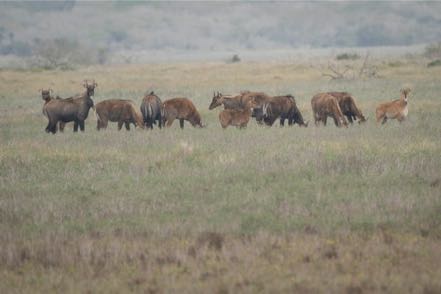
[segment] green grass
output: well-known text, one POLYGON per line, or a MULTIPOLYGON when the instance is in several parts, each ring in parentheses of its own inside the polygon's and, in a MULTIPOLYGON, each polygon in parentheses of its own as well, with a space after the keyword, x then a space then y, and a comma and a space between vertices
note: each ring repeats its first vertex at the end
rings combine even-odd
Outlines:
POLYGON ((1 71, 0 118, 0 287, 15 292, 70 292, 147 291, 172 292, 180 289, 186 292, 266 292, 270 291, 325 292, 363 291, 405 292, 440 291, 439 242, 441 235, 441 110, 439 69, 405 62, 399 67, 380 66, 381 79, 330 82, 320 76, 319 65, 310 66, 300 63, 185 64, 94 67, 68 72, 23 72, 1 71), (38 94, 38 88, 51 87, 62 97, 78 92, 83 78, 95 78, 98 83, 95 102, 110 98, 129 98, 139 103, 145 90, 154 90, 163 99, 185 95, 194 101, 207 128, 195 129, 187 125, 182 132, 177 124, 166 130, 118 132, 114 124, 105 131, 97 132, 93 112, 86 122, 86 132, 74 134, 69 123, 64 134, 50 135, 45 133, 46 120, 41 112, 42 101, 38 94), (246 130, 230 129, 222 130, 217 120, 219 110, 207 111, 213 91, 233 93, 246 89, 264 91, 271 95, 292 93, 310 127, 259 127, 252 121, 246 130), (309 102, 314 93, 329 90, 344 90, 352 93, 368 120, 365 124, 339 129, 332 125, 325 127, 313 127, 309 102), (381 127, 375 124, 375 104, 399 97, 399 88, 407 85, 412 87, 408 120, 402 124, 392 121, 381 127), (205 232, 214 232, 223 240, 219 251, 200 241, 205 232))

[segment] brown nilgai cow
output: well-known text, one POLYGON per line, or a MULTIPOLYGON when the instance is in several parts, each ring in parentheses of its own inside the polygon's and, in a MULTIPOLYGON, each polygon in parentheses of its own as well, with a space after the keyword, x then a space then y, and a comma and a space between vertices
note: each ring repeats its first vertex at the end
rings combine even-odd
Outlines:
POLYGON ((311 100, 311 104, 314 118, 316 126, 318 125, 321 120, 326 127, 327 117, 329 116, 333 118, 336 126, 340 127, 343 125, 347 127, 348 123, 341 110, 338 102, 337 98, 326 93, 319 93, 314 96, 311 100))
POLYGON ((180 128, 183 129, 184 127, 184 121, 188 121, 194 127, 204 127, 201 122, 201 117, 193 103, 187 98, 173 98, 163 102, 161 110, 162 122, 166 127, 170 127, 173 123, 175 119, 178 119, 180 123, 180 128))
POLYGON ((363 123, 367 120, 364 116, 359 108, 358 108, 352 95, 346 92, 328 92, 327 94, 331 95, 337 98, 340 108, 344 116, 345 115, 346 116, 348 121, 352 124, 354 120, 355 120, 359 119, 359 123, 363 123))
POLYGON ((231 126, 235 126, 239 128, 246 128, 251 116, 253 107, 257 106, 255 100, 248 100, 245 105, 245 109, 224 109, 219 115, 219 120, 221 125, 224 129, 231 125, 231 126))
MULTIPOLYGON (((57 98, 55 98, 50 94, 54 91, 51 89, 40 89, 40 90, 44 103, 42 113, 43 111, 44 116, 48 117, 47 116, 45 108, 46 104, 50 101, 54 99, 62 99, 57 96, 57 98)), ((64 131, 65 123, 61 122, 60 121, 58 125, 59 127, 59 131, 62 132, 64 131)))
POLYGON ((161 110, 162 102, 158 96, 152 91, 150 94, 145 95, 142 101, 140 108, 145 126, 148 128, 153 129, 153 124, 157 124, 155 123, 158 122, 158 127, 160 128, 162 127, 162 123, 161 110))
POLYGON ((94 91, 98 84, 94 81, 89 82, 85 80, 83 85, 87 90, 82 94, 71 98, 61 99, 52 99, 43 107, 49 121, 45 132, 52 132, 54 135, 57 131, 56 126, 58 122, 66 123, 72 121, 74 122, 74 132, 78 132, 78 125, 81 131, 85 131, 84 121, 87 119, 90 108, 95 106, 92 99, 94 95, 94 91))
POLYGON ((234 95, 223 95, 222 93, 218 92, 213 94, 212 102, 209 106, 209 110, 211 110, 222 105, 224 106, 224 109, 244 109, 244 106, 242 102, 242 94, 234 95))
POLYGON ((400 123, 407 117, 408 113, 408 96, 411 91, 411 88, 405 88, 400 90, 401 96, 400 98, 390 102, 383 103, 377 106, 376 111, 376 117, 377 123, 382 122, 384 125, 388 119, 397 119, 400 123))
POLYGON ((107 127, 109 121, 118 123, 118 130, 122 130, 121 129, 124 123, 126 130, 130 130, 130 124, 132 123, 137 127, 145 128, 143 122, 141 113, 137 109, 135 105, 131 100, 113 99, 109 99, 97 103, 95 107, 97 119, 97 130, 108 128, 107 127))
POLYGON ((284 126, 284 123, 287 118, 289 126, 296 123, 300 126, 307 127, 309 124, 304 122, 303 117, 296 105, 294 97, 291 95, 286 95, 284 96, 277 96, 273 97, 268 101, 263 104, 262 109, 262 118, 264 123, 269 126, 272 126, 277 119, 280 118, 280 126, 284 126))

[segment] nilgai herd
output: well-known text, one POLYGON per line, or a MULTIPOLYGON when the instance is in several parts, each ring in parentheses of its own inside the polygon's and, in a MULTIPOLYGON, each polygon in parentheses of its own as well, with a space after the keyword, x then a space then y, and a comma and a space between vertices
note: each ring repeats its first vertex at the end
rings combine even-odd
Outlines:
MULTIPOLYGON (((130 131, 130 124, 143 128, 153 129, 153 125, 170 127, 175 120, 179 120, 180 128, 184 129, 184 121, 188 121, 193 127, 204 127, 201 121, 201 116, 192 102, 187 98, 175 98, 163 101, 153 92, 146 94, 143 99, 139 111, 132 100, 112 99, 102 101, 94 105, 93 99, 95 88, 99 85, 94 81, 85 80, 83 85, 85 89, 84 93, 67 98, 53 97, 51 89, 40 90, 44 102, 43 113, 48 119, 46 132, 55 134, 58 130, 63 131, 66 122, 74 122, 74 132, 85 129, 85 123, 91 107, 97 116, 97 130, 105 129, 109 122, 117 122, 119 131, 123 125, 130 131)), ((214 94, 209 109, 210 110, 223 105, 224 109, 219 114, 219 122, 224 129, 230 126, 245 128, 252 117, 259 124, 271 126, 278 120, 283 127, 286 119, 290 126, 296 123, 300 126, 307 127, 308 123, 303 118, 292 95, 278 96, 269 96, 261 92, 244 91, 236 95, 224 95, 218 92, 214 94)), ((315 125, 322 123, 326 125, 328 116, 332 118, 337 127, 347 126, 357 120, 361 123, 367 120, 357 106, 353 97, 348 92, 329 92, 317 94, 311 99, 311 103, 315 125)), ((408 96, 410 92, 410 88, 403 88, 399 99, 380 104, 376 109, 376 121, 384 124, 389 119, 396 119, 401 123, 408 114, 408 96)))

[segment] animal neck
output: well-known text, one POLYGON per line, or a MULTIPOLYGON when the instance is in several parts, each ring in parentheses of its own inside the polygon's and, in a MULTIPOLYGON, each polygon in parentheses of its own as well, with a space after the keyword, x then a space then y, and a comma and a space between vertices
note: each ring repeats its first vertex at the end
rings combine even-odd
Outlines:
POLYGON ((407 104, 408 101, 407 94, 403 93, 402 92, 400 99, 402 101, 406 102, 407 104))

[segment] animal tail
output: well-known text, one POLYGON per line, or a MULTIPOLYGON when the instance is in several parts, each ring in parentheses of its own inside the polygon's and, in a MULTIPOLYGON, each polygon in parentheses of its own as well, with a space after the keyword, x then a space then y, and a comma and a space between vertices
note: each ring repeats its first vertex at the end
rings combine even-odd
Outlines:
POLYGON ((146 104, 144 103, 142 111, 143 116, 143 120, 145 124, 147 122, 149 117, 148 113, 148 109, 146 104))
POLYGON ((151 120, 153 117, 153 109, 151 104, 149 102, 148 107, 148 116, 151 120))

